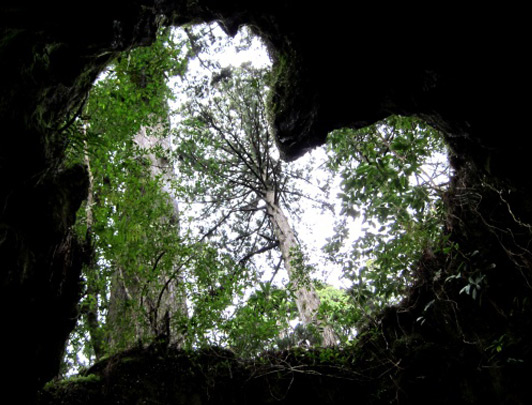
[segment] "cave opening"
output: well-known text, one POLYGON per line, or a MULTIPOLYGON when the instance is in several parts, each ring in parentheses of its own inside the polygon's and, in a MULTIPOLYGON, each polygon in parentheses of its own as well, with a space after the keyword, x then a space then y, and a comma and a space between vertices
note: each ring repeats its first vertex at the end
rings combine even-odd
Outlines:
MULTIPOLYGON (((281 257, 270 252, 277 247, 270 243, 246 250, 241 243, 235 252, 226 248, 229 243, 218 232, 230 233, 232 239, 243 240, 254 236, 242 230, 253 218, 237 217, 226 227, 229 216, 214 217, 208 225, 209 210, 200 210, 204 200, 215 198, 210 190, 190 192, 201 176, 212 176, 196 165, 203 150, 185 145, 190 128, 177 123, 192 120, 183 109, 185 96, 198 99, 232 75, 242 75, 238 67, 261 69, 267 62, 266 51, 249 32, 241 32, 232 42, 215 23, 162 33, 155 45, 140 51, 125 52, 97 81, 77 122, 70 128, 67 167, 82 163, 88 168, 90 181, 88 201, 80 208, 74 228, 81 239, 87 240, 95 254, 83 273, 83 291, 77 325, 70 337, 62 370, 68 375, 118 351, 149 344, 164 333, 172 346, 189 348, 216 345, 232 349, 239 356, 255 356, 263 351, 315 344, 319 342, 290 308, 286 274, 278 276, 281 257), (239 291, 223 281, 230 270, 219 267, 220 275, 200 287, 201 268, 190 266, 186 249, 173 249, 168 244, 180 244, 201 251, 193 240, 208 241, 220 261, 224 253, 238 263, 251 262, 240 272, 239 291), (206 306, 196 296, 204 294, 202 288, 211 293, 222 288, 229 294, 222 312, 213 301, 206 306), (161 211, 157 201, 165 193, 170 212, 161 211), (249 298, 265 317, 256 317, 245 302, 249 298), (240 328, 238 341, 233 338, 235 324, 240 328), (280 312, 271 305, 286 305, 285 313, 280 312), (157 98, 171 90, 170 100, 157 98), (221 313, 205 320, 205 312, 221 313), (193 329, 196 322, 212 326, 193 329), (197 209, 200 217, 189 224, 197 209), (195 238, 180 236, 195 231, 195 238), (173 90, 169 83, 180 81, 173 90), (180 165, 188 166, 178 174, 180 165), (249 260, 257 255, 259 262, 249 260)), ((294 222, 310 274, 318 290, 323 316, 334 319, 335 345, 352 345, 362 321, 403 299, 414 282, 412 267, 444 232, 443 199, 451 176, 442 136, 421 121, 406 117, 394 116, 356 132, 347 128, 332 133, 320 156, 310 156, 291 163, 291 181, 302 180, 300 172, 312 173, 297 190, 298 196, 284 206, 299 205, 294 222), (319 200, 316 189, 330 201, 319 200)), ((246 123, 241 115, 246 100, 238 100, 243 105, 231 110, 232 126, 246 123)), ((238 201, 244 213, 261 198, 253 193, 250 200, 238 201)), ((271 160, 279 160, 275 148, 271 160)), ((225 157, 213 155, 209 159, 221 160, 225 157)), ((205 136, 194 138, 196 146, 205 136)), ((253 119, 266 120, 262 113, 253 119)), ((245 159, 234 164, 246 165, 245 159)), ((209 107, 221 109, 220 103, 209 107)), ((246 132, 236 134, 245 139, 246 132)), ((227 187, 234 188, 234 179, 227 187)))
POLYGON ((402 22, 382 25, 385 32, 396 40, 388 49, 382 41, 367 39, 368 23, 347 29, 337 9, 307 10, 303 19, 297 2, 282 7, 278 4, 247 6, 205 2, 183 5, 147 2, 125 9, 115 8, 100 12, 89 11, 79 19, 61 19, 57 6, 45 9, 2 8, 4 29, 1 51, 2 93, 0 105, 4 135, 0 141, 2 171, 0 197, 2 201, 0 251, 3 261, 1 305, 10 333, 2 334, 2 346, 10 349, 6 361, 12 372, 5 384, 12 388, 23 382, 28 396, 55 374, 63 343, 73 326, 80 292, 78 285, 80 268, 91 256, 71 231, 75 213, 87 194, 89 179, 80 165, 62 171, 65 146, 59 130, 70 120, 63 118, 76 110, 98 72, 121 50, 151 42, 161 14, 171 23, 221 19, 229 33, 245 22, 254 26, 278 53, 274 61, 278 65, 272 102, 273 127, 284 157, 289 159, 322 142, 329 131, 346 126, 360 128, 391 115, 418 116, 443 132, 451 151, 454 175, 444 200, 447 231, 440 251, 427 251, 418 264, 411 294, 401 306, 388 308, 376 319, 377 333, 367 333, 361 347, 374 349, 360 352, 352 369, 375 364, 375 374, 361 373, 371 381, 367 386, 354 382, 337 390, 381 403, 398 398, 414 403, 433 398, 436 403, 476 403, 496 399, 500 403, 524 403, 530 397, 525 379, 529 370, 530 256, 530 183, 526 148, 520 148, 522 127, 506 117, 525 116, 517 93, 527 85, 520 58, 519 23, 505 33, 495 32, 488 23, 475 30, 484 34, 473 36, 468 17, 458 18, 452 35, 440 24, 417 24, 409 18, 389 20, 402 22), (339 73, 325 57, 316 57, 315 49, 325 49, 333 43, 331 56, 347 46, 358 58, 354 65, 343 64, 339 73), (322 39, 315 28, 325 21, 334 21, 322 39), (405 44, 417 44, 417 57, 405 57, 405 44), (378 63, 385 47, 391 63, 378 63), (508 62, 500 66, 489 63, 494 57, 508 62), (355 95, 347 104, 345 94, 355 95), (405 20, 410 29, 401 30, 405 20), (421 39, 418 29, 426 33, 421 39))

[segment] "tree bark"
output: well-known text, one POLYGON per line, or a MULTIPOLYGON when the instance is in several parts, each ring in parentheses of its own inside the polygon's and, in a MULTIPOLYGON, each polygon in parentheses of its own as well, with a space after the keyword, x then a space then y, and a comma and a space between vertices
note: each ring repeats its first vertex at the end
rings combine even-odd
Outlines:
POLYGON ((294 290, 296 298, 296 303, 301 320, 304 325, 314 325, 318 330, 322 339, 321 346, 331 346, 336 344, 336 337, 333 329, 318 318, 318 311, 320 304, 320 300, 302 263, 298 262, 298 257, 300 253, 300 248, 293 230, 289 222, 287 217, 276 199, 276 194, 274 190, 267 190, 264 197, 267 207, 268 214, 274 229, 274 233, 278 239, 284 266, 288 274, 289 280, 294 290))
MULTIPOLYGON (((181 276, 175 273, 180 271, 177 262, 171 270, 160 270, 160 262, 166 253, 163 249, 153 260, 151 272, 157 274, 156 279, 146 279, 126 269, 118 268, 112 282, 110 307, 108 316, 109 324, 109 344, 116 348, 123 348, 139 342, 150 342, 156 339, 179 347, 183 342, 183 333, 179 328, 179 322, 174 322, 175 319, 188 315, 185 291, 179 285, 183 285, 181 276)), ((175 199, 171 197, 171 183, 173 175, 173 167, 169 161, 151 152, 143 155, 149 159, 149 175, 153 178, 162 177, 162 190, 170 195, 166 201, 172 208, 168 217, 159 218, 163 222, 175 223, 179 217, 179 207, 175 199)), ((150 135, 145 127, 141 127, 140 131, 134 136, 134 141, 141 149, 150 149, 160 145, 165 150, 170 148, 170 140, 159 135, 150 135)), ((155 133, 162 131, 162 125, 151 129, 155 133)))
MULTIPOLYGON (((175 345, 179 345, 182 340, 181 332, 172 327, 169 318, 178 314, 188 317, 188 311, 185 291, 178 286, 183 283, 180 275, 176 276, 172 273, 180 271, 175 267, 170 274, 161 274, 157 284, 157 288, 152 289, 148 294, 150 295, 149 299, 151 303, 153 313, 152 318, 152 329, 159 335, 167 335, 169 342, 175 345)), ((175 178, 173 164, 163 157, 158 156, 154 153, 149 153, 148 157, 150 161, 150 170, 151 174, 154 178, 159 176, 163 179, 162 188, 170 197, 167 202, 172 206, 173 210, 170 218, 164 218, 165 221, 179 221, 179 207, 177 201, 171 197, 172 193, 171 181, 175 178)), ((134 141, 142 148, 148 149, 159 145, 165 151, 171 149, 171 142, 170 137, 164 137, 148 134, 146 127, 141 127, 140 131, 135 137, 134 141)), ((164 130, 161 125, 150 129, 155 133, 160 133, 164 130)))

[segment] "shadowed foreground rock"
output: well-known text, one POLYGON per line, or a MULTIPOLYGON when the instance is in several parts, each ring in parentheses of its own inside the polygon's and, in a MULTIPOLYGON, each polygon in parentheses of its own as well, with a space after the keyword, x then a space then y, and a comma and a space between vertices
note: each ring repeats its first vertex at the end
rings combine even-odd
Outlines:
POLYGON ((514 383, 510 384, 515 391, 508 396, 504 379, 495 377, 492 370, 477 368, 473 379, 469 370, 478 365, 479 354, 472 348, 466 354, 457 347, 439 346, 424 341, 419 337, 410 337, 411 341, 396 342, 391 350, 384 350, 372 342, 363 349, 299 349, 265 354, 257 360, 238 360, 230 350, 212 348, 189 352, 153 346, 146 349, 132 349, 98 363, 80 376, 48 385, 39 395, 38 405, 73 404, 85 405, 120 404, 173 404, 178 405, 223 404, 328 404, 332 405, 362 403, 367 405, 393 403, 405 398, 405 389, 410 394, 407 403, 451 404, 476 403, 518 404, 524 388, 514 383), (493 386, 494 381, 501 385, 493 386))
POLYGON ((353 373, 347 362, 353 358, 344 352, 344 364, 332 361, 334 352, 328 350, 283 352, 267 355, 255 362, 238 360, 230 351, 214 348, 192 352, 152 348, 141 350, 132 350, 113 357, 94 366, 84 376, 50 386, 41 393, 39 404, 156 404, 266 404, 281 403, 336 404, 351 403, 354 396, 368 397, 370 378, 353 373))

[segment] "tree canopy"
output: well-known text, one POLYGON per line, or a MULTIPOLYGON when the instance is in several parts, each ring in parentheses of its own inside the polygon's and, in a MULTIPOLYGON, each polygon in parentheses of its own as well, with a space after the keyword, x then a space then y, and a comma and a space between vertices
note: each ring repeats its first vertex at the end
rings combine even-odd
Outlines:
POLYGON ((443 235, 445 216, 443 200, 451 173, 447 158, 446 148, 440 134, 422 121, 408 117, 393 116, 372 126, 356 131, 345 129, 331 133, 328 141, 329 167, 341 176, 341 191, 338 196, 343 204, 335 235, 325 249, 340 263, 345 275, 353 280, 353 292, 361 305, 367 311, 395 302, 405 293, 413 278, 411 272, 415 264, 423 254, 435 249, 435 243, 443 235), (363 234, 348 247, 345 243, 349 234, 347 218, 362 217, 363 234))
MULTIPOLYGON (((90 174, 89 198, 79 212, 76 229, 93 251, 93 260, 84 272, 85 295, 80 305, 80 319, 66 351, 66 368, 82 363, 81 352, 89 361, 119 350, 156 341, 191 349, 207 345, 221 345, 247 357, 263 351, 301 345, 348 344, 364 316, 401 298, 409 284, 411 267, 441 233, 444 220, 440 202, 446 188, 448 166, 440 156, 446 152, 441 138, 434 130, 414 118, 394 117, 359 131, 341 129, 329 135, 327 161, 320 166, 287 164, 280 159, 269 129, 266 102, 270 72, 267 67, 223 66, 209 55, 205 45, 212 41, 228 44, 212 26, 191 27, 179 32, 163 31, 154 45, 125 52, 95 84, 81 115, 70 130, 69 162, 84 162, 90 174), (340 289, 317 279, 320 269, 310 265, 309 256, 323 247, 305 247, 298 235, 298 218, 305 215, 305 200, 331 213, 336 207, 330 192, 337 176, 341 177, 341 211, 336 213, 336 232, 324 248, 329 260, 320 266, 336 266, 350 282, 350 289, 340 289), (354 241, 348 237, 351 221, 363 215, 366 232, 354 241), (181 76, 178 101, 170 85, 171 78, 181 76), (320 170, 326 177, 319 185, 314 175, 320 170), (198 60, 200 72, 188 68, 198 60), (284 270, 286 282, 276 282, 284 270)), ((238 48, 248 49, 252 41, 250 32, 243 32, 238 48)))

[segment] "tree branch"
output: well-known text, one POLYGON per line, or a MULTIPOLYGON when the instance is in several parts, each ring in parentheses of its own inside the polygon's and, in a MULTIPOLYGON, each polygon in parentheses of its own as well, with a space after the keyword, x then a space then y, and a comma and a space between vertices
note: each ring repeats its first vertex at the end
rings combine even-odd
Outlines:
POLYGON ((252 252, 248 254, 241 259, 239 260, 238 265, 242 265, 246 262, 252 257, 259 254, 264 253, 271 250, 276 248, 279 246, 279 242, 276 242, 271 244, 252 252))

